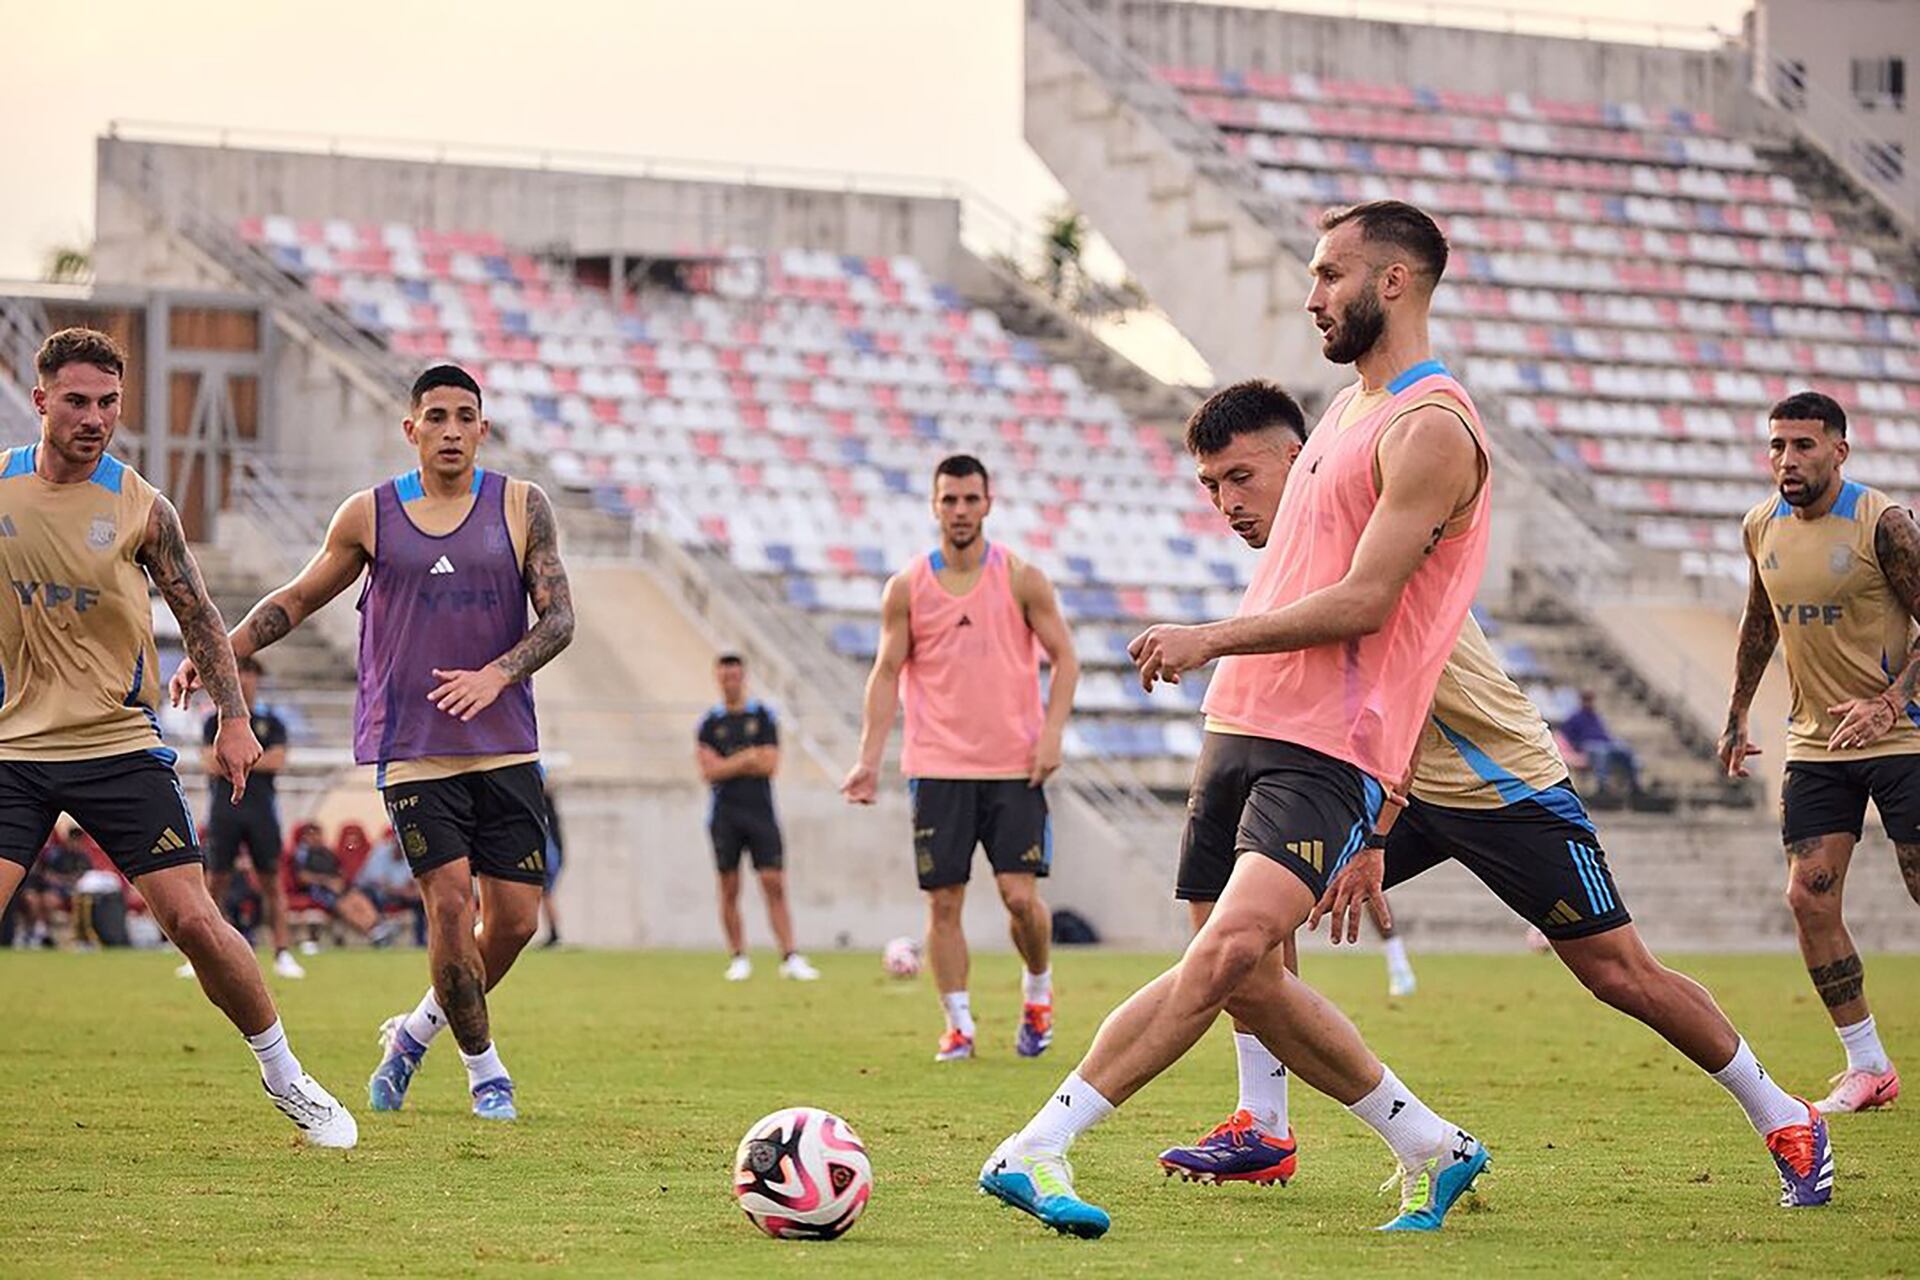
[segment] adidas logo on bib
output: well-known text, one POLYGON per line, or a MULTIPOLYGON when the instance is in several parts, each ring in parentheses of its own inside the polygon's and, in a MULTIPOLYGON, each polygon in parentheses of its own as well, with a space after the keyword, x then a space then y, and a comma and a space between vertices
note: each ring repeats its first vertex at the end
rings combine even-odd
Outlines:
POLYGON ((455 568, 446 556, 442 555, 437 560, 429 571, 431 575, 451 574, 455 572, 455 568))

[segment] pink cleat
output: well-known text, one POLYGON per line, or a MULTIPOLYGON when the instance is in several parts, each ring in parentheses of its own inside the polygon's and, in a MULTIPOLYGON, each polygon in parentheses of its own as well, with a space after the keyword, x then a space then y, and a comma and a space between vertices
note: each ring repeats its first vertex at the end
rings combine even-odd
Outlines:
POLYGON ((1884 1074, 1850 1069, 1831 1078, 1833 1088, 1827 1097, 1814 1104, 1817 1111, 1823 1114, 1855 1112, 1888 1106, 1898 1097, 1900 1084, 1897 1072, 1890 1064, 1884 1074))

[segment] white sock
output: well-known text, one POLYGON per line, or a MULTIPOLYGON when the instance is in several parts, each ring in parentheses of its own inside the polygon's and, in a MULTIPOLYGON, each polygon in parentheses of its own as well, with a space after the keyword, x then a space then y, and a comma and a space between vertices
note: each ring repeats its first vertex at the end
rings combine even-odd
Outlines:
POLYGON ((1386 960, 1391 971, 1395 973, 1411 973, 1411 967, 1403 939, 1396 935, 1384 941, 1383 947, 1386 960))
POLYGON ((1261 1132, 1276 1138, 1284 1137, 1288 1127, 1288 1073, 1284 1066, 1255 1035, 1236 1031, 1233 1036, 1238 1066, 1239 1094, 1238 1109, 1250 1112, 1261 1132))
POLYGON ((244 1037, 258 1060, 263 1079, 268 1090, 275 1094, 284 1094, 292 1083, 305 1073, 292 1052, 281 1021, 277 1019, 261 1033, 244 1037))
POLYGON ((948 1027, 959 1032, 970 1039, 974 1037, 975 1026, 970 1009, 970 994, 965 990, 941 995, 941 1000, 945 1013, 948 1027))
POLYGON ((1025 1003, 1050 1005, 1052 1000, 1052 976, 1050 967, 1038 974, 1023 971, 1022 980, 1023 999, 1025 1003))
POLYGON ((1115 1108, 1096 1090, 1082 1079, 1076 1071, 1068 1076, 1050 1099, 1018 1135, 1020 1147, 1058 1154, 1064 1154, 1078 1135, 1111 1115, 1115 1108))
POLYGON ((1351 1113, 1375 1130, 1404 1166, 1411 1167, 1422 1163, 1448 1142, 1456 1128, 1437 1115, 1400 1082, 1391 1070, 1383 1066, 1383 1077, 1374 1090, 1348 1108, 1351 1113))
POLYGON ((1874 1017, 1870 1015, 1863 1020, 1849 1026, 1835 1028, 1846 1050, 1849 1070, 1883 1074, 1891 1069, 1890 1060, 1878 1036, 1874 1017))
POLYGON ((460 1055, 468 1074, 470 1089, 476 1088, 483 1083, 508 1077, 508 1073, 501 1061, 495 1043, 490 1041, 485 1049, 479 1054, 469 1055, 463 1051, 460 1055))
POLYGON ((424 1048, 429 1047, 433 1040, 447 1025, 447 1019, 433 991, 430 987, 415 1010, 406 1016, 402 1026, 407 1034, 424 1048))
POLYGON ((1757 1132, 1763 1137, 1787 1125, 1808 1123, 1807 1107, 1779 1087, 1763 1070, 1743 1037, 1729 1065, 1710 1075, 1732 1094, 1757 1132))

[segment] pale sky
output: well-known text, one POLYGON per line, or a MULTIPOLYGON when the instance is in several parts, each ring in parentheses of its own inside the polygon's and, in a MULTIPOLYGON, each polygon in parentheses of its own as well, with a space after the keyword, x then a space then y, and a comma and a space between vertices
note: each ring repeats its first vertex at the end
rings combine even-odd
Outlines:
MULTIPOLYGON (((328 0, 0 0, 0 278, 37 278, 50 246, 91 240, 93 142, 113 118, 564 149, 925 177, 961 183, 1028 221, 1062 194, 1021 138, 1022 8, 1019 0, 464 0, 328 0)), ((1750 0, 1517 0, 1513 9, 1736 28, 1750 0)), ((1450 6, 1359 0, 1359 11, 1388 18, 1450 6)), ((1459 6, 1461 20, 1477 25, 1506 24, 1485 4, 1459 6)), ((1268 6, 1352 11, 1355 0, 1300 0, 1268 6)))

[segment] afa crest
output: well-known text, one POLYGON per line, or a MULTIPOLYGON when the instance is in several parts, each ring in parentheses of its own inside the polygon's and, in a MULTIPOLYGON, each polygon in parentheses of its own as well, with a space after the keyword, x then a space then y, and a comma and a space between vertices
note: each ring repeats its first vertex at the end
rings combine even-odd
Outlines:
POLYGON ((113 544, 117 535, 117 525, 111 517, 101 516, 92 519, 88 527, 87 538, 88 545, 97 550, 104 550, 113 544))

